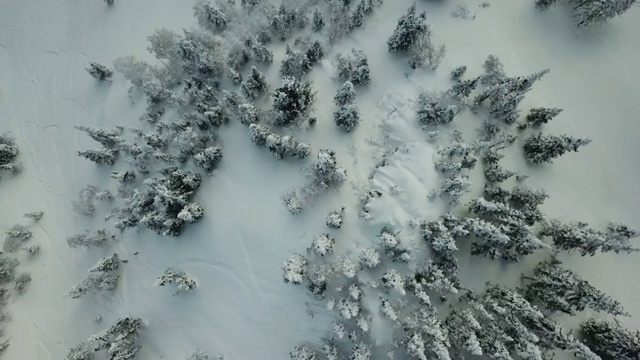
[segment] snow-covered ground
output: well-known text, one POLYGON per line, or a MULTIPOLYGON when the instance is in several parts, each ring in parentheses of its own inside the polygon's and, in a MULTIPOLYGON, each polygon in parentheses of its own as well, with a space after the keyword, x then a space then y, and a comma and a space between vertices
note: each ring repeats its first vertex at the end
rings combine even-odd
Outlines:
MULTIPOLYGON (((161 26, 177 31, 195 26, 191 1, 148 0, 118 1, 112 8, 97 0, 0 0, 0 133, 13 132, 21 152, 22 172, 15 176, 3 175, 0 191, 0 230, 24 220, 21 214, 42 209, 46 215, 35 225, 33 242, 43 245, 40 254, 31 260, 22 254, 20 269, 31 272, 34 280, 25 295, 11 298, 6 359, 62 359, 69 348, 123 316, 137 316, 145 321, 140 359, 182 359, 198 348, 233 359, 282 359, 299 341, 320 339, 331 320, 302 289, 282 283, 281 264, 292 253, 304 253, 315 233, 326 231, 324 216, 346 205, 346 224, 334 234, 339 252, 349 254, 376 241, 375 235, 384 224, 405 230, 412 241, 419 241, 408 225, 411 219, 435 218, 443 210, 439 204, 427 202, 427 194, 439 181, 432 164, 435 150, 413 120, 413 103, 419 89, 445 90, 450 85, 447 72, 457 66, 468 65, 470 74, 480 74, 483 61, 490 53, 499 56, 508 75, 526 75, 549 67, 552 72, 536 84, 520 107, 524 110, 539 106, 564 108, 564 112, 544 129, 548 132, 590 137, 594 141, 576 154, 568 154, 549 165, 528 167, 517 150, 505 160, 505 166, 530 176, 528 183, 546 189, 550 196, 542 209, 552 218, 585 221, 599 227, 612 219, 640 228, 639 144, 640 85, 640 12, 637 8, 605 25, 591 29, 576 29, 562 6, 540 14, 530 1, 493 0, 487 9, 467 0, 475 20, 454 18, 450 14, 461 1, 418 1, 418 8, 427 8, 436 43, 447 44, 447 54, 436 73, 422 69, 411 73, 404 59, 387 53, 386 40, 411 0, 389 0, 359 29, 335 46, 310 74, 318 97, 314 108, 319 124, 312 130, 297 133, 315 149, 332 148, 350 177, 338 190, 330 190, 300 215, 291 216, 281 202, 279 195, 306 181, 300 171, 306 162, 296 160, 276 161, 271 153, 250 143, 247 129, 236 122, 222 128, 219 135, 226 155, 218 170, 204 180, 198 196, 207 211, 204 220, 189 227, 180 238, 160 238, 148 230, 127 230, 112 249, 70 250, 64 238, 85 229, 103 228, 106 204, 90 219, 71 211, 71 203, 85 184, 114 188, 106 170, 76 156, 76 151, 94 147, 91 139, 72 126, 137 126, 145 101, 132 105, 127 96, 128 83, 118 74, 110 86, 97 82, 84 71, 91 61, 107 64, 125 54, 152 61, 145 38, 161 26), (332 80, 334 54, 356 47, 366 51, 372 70, 371 88, 357 91, 363 121, 353 133, 343 133, 333 124, 333 96, 339 84, 332 80), (119 289, 78 300, 67 299, 63 294, 84 277, 89 266, 114 250, 127 260, 119 289), (382 132, 389 133, 388 143, 402 147, 374 177, 371 187, 387 193, 396 184, 401 192, 373 202, 372 221, 364 224, 358 217, 357 190, 367 185, 369 174, 383 153, 382 132), (188 272, 200 283, 197 292, 173 296, 173 289, 153 288, 153 282, 168 265, 188 272), (99 324, 91 323, 100 313, 104 320, 99 324)), ((630 328, 640 328, 639 284, 637 255, 599 255, 592 258, 566 257, 576 271, 625 305, 632 316, 621 321, 630 328)), ((495 267, 483 274, 482 281, 502 277, 511 281, 519 276, 495 267)), ((476 125, 472 116, 457 119, 454 126, 471 134, 476 125)), ((275 86, 279 61, 277 56, 268 79, 275 86)))

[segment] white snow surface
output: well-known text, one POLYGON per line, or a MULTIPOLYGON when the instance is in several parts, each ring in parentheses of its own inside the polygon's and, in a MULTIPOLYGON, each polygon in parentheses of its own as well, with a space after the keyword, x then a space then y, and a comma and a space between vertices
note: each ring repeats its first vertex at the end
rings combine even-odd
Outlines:
MULTIPOLYGON (((306 182, 299 170, 309 163, 292 160, 276 161, 270 152, 251 144, 246 127, 234 122, 219 131, 225 156, 217 170, 204 180, 197 197, 205 209, 205 218, 187 228, 180 238, 161 238, 147 230, 127 230, 110 249, 69 249, 65 237, 84 230, 104 228, 105 203, 98 204, 99 212, 91 219, 71 212, 71 203, 86 183, 115 190, 108 171, 76 156, 76 151, 95 147, 90 138, 72 126, 137 126, 145 101, 132 105, 127 96, 128 83, 118 74, 110 86, 97 82, 84 71, 91 61, 111 65, 117 57, 131 55, 153 62, 145 38, 161 26, 175 31, 196 26, 191 1, 149 0, 117 1, 113 8, 98 0, 0 0, 0 131, 15 134, 24 171, 15 176, 4 174, 0 188, 0 230, 28 221, 21 214, 41 210, 46 214, 33 228, 33 243, 43 247, 32 260, 21 254, 20 270, 32 272, 33 280, 24 296, 10 298, 7 359, 62 359, 72 347, 125 315, 143 318, 141 359, 182 359, 200 348, 212 355, 223 355, 229 359, 283 359, 299 341, 320 341, 333 320, 313 304, 316 316, 310 320, 306 303, 314 304, 304 288, 284 284, 280 266, 293 253, 303 253, 316 233, 328 231, 323 219, 330 211, 347 206, 343 228, 330 232, 336 239, 336 252, 355 254, 375 243, 381 226, 391 225, 411 248, 421 246, 416 229, 409 227, 412 219, 436 218, 444 209, 440 201, 429 202, 426 195, 440 182, 432 163, 435 149, 414 121, 413 104, 419 89, 445 90, 449 85, 448 71, 466 64, 470 75, 480 74, 482 61, 491 53, 500 58, 508 75, 525 75, 550 67, 551 73, 537 83, 520 106, 524 115, 531 106, 562 107, 565 111, 544 128, 546 132, 589 137, 594 141, 579 152, 568 154, 549 165, 527 167, 516 144, 503 165, 530 176, 526 183, 546 189, 550 196, 542 209, 552 218, 586 221, 597 227, 612 219, 640 228, 639 145, 640 85, 640 10, 635 8, 607 24, 591 29, 574 28, 568 10, 561 6, 540 14, 531 1, 493 0, 487 9, 466 1, 476 20, 464 20, 450 16, 460 1, 434 2, 418 0, 418 9, 427 8, 435 42, 447 45, 447 53, 438 71, 419 70, 411 73, 405 59, 388 53, 385 41, 412 0, 387 0, 361 28, 335 46, 310 75, 318 93, 314 113, 319 118, 315 129, 296 133, 314 149, 335 149, 339 164, 347 169, 348 182, 321 195, 298 216, 289 215, 279 195, 306 182), (350 133, 341 132, 332 121, 333 97, 339 84, 333 81, 332 60, 337 51, 348 52, 353 46, 364 50, 370 60, 372 85, 356 91, 363 122, 350 133), (116 290, 72 301, 63 294, 83 278, 91 264, 114 251, 129 262, 122 266, 122 279, 116 290), (367 140, 382 142, 381 133, 388 132, 388 143, 399 148, 375 174, 371 187, 384 193, 371 202, 372 221, 359 220, 358 190, 368 185, 368 176, 384 150, 367 140), (153 288, 153 282, 168 266, 186 272, 198 282, 197 290, 173 296, 175 288, 153 288), (101 313, 102 323, 91 323, 101 313), (388 190, 397 185, 395 196, 388 190)), ((587 259, 566 255, 567 262, 593 284, 622 302, 633 316, 621 320, 626 327, 640 328, 640 285, 637 255, 600 255, 587 259)), ((470 275, 468 281, 502 279, 513 282, 520 274, 472 257, 461 266, 484 266, 482 273, 470 275)), ((463 115, 451 125, 472 134, 476 119, 463 115)), ((267 80, 275 86, 282 47, 281 43, 267 80)))

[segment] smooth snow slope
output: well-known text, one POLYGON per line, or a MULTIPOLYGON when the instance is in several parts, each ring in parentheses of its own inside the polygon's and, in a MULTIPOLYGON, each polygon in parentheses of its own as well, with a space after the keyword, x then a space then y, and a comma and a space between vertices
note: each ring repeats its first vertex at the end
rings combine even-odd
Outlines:
MULTIPOLYGON (((424 143, 421 132, 411 126, 411 104, 419 88, 445 90, 448 70, 464 63, 476 75, 488 53, 500 57, 508 74, 528 74, 548 67, 553 71, 536 85, 521 107, 552 106, 566 109, 545 131, 592 137, 594 142, 577 154, 569 154, 550 165, 527 169, 518 154, 508 159, 512 167, 532 176, 527 183, 545 188, 551 196, 544 208, 550 216, 600 225, 606 220, 621 221, 640 228, 640 194, 636 186, 640 171, 638 135, 640 64, 640 11, 633 9, 621 18, 593 30, 575 29, 562 7, 538 14, 530 1, 494 0, 487 9, 468 2, 476 20, 455 19, 449 15, 459 2, 419 2, 419 8, 428 7, 436 43, 447 43, 447 55, 435 75, 420 70, 405 78, 409 70, 403 60, 387 53, 384 41, 411 1, 389 0, 358 30, 336 47, 343 52, 354 46, 366 50, 372 69, 372 87, 357 94, 364 121, 353 134, 343 134, 330 122, 336 85, 331 79, 333 51, 311 74, 319 97, 316 107, 319 125, 301 137, 311 142, 314 152, 323 147, 335 149, 353 184, 344 184, 339 192, 325 193, 309 210, 293 218, 280 203, 279 194, 305 182, 299 170, 304 163, 291 160, 276 162, 270 153, 250 144, 246 129, 235 123, 220 132, 226 156, 220 168, 207 178, 198 195, 207 210, 206 220, 191 227, 178 239, 161 239, 147 231, 128 231, 111 250, 69 250, 64 237, 76 232, 104 227, 103 211, 89 220, 71 212, 71 204, 80 188, 88 183, 103 187, 112 186, 105 171, 76 156, 76 151, 96 146, 87 136, 73 129, 73 125, 108 126, 137 126, 144 103, 130 104, 125 80, 117 75, 111 87, 96 83, 84 70, 91 60, 110 65, 118 56, 131 55, 152 60, 146 52, 146 36, 159 26, 177 30, 193 27, 192 1, 145 0, 119 1, 110 9, 100 0, 80 1, 0 0, 0 132, 13 131, 20 147, 24 171, 16 177, 4 176, 0 189, 0 229, 22 221, 23 212, 43 210, 46 215, 34 229, 34 242, 44 246, 35 260, 20 259, 22 269, 31 271, 34 279, 28 292, 10 305, 13 320, 6 331, 11 343, 6 359, 61 359, 71 347, 124 315, 139 316, 145 321, 140 359, 182 359, 198 347, 211 354, 223 354, 230 359, 281 359, 299 341, 321 337, 329 320, 319 312, 313 319, 307 318, 305 302, 312 302, 301 288, 283 284, 279 267, 291 252, 304 252, 315 232, 324 231, 324 215, 346 204, 348 224, 335 234, 340 248, 350 251, 375 241, 373 235, 385 223, 404 228, 412 216, 436 216, 442 209, 425 201, 423 196, 438 183, 429 164, 434 150, 424 143), (363 227, 358 219, 355 188, 366 185, 368 174, 382 150, 368 144, 367 139, 379 140, 379 130, 391 131, 390 142, 395 145, 407 142, 407 152, 396 156, 392 165, 377 175, 374 187, 402 186, 403 193, 376 206, 372 223, 363 227), (112 251, 131 261, 124 266, 123 281, 116 291, 73 301, 62 294, 85 276, 87 268, 112 251), (193 275, 201 286, 195 293, 173 296, 172 289, 152 288, 153 281, 168 266, 178 267, 193 275), (101 324, 90 323, 100 313, 105 318, 101 324)), ((622 323, 640 329, 639 289, 637 255, 570 259, 585 277, 623 303, 634 316, 622 323)), ((277 58, 270 79, 276 79, 277 58)))

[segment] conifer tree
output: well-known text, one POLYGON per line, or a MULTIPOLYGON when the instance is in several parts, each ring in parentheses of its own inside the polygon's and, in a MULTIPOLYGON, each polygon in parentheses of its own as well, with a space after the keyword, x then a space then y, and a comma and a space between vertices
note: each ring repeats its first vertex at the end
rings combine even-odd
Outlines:
POLYGON ((582 324, 580 328, 580 336, 582 341, 596 354, 603 360, 635 360, 639 358, 640 354, 640 331, 630 331, 621 327, 618 322, 611 322, 592 318, 582 324))
POLYGON ((100 81, 110 81, 113 74, 113 70, 103 65, 94 62, 90 62, 90 67, 86 69, 92 77, 100 81))
POLYGON ((526 160, 532 163, 538 164, 552 161, 565 153, 570 151, 577 152, 579 148, 590 143, 592 140, 585 138, 577 138, 562 134, 558 136, 552 135, 544 135, 541 133, 537 133, 532 135, 525 140, 523 147, 526 160))
POLYGON ((559 311, 571 315, 589 308, 596 311, 604 312, 614 315, 628 315, 619 302, 614 300, 588 283, 573 272, 567 269, 563 269, 559 260, 555 257, 537 265, 530 274, 522 277, 527 283, 523 293, 524 297, 531 302, 540 304, 547 309, 553 312, 559 311))
POLYGON ((562 109, 556 108, 532 108, 526 118, 527 124, 536 127, 547 123, 562 112, 562 109))
POLYGON ((276 117, 273 123, 278 126, 286 126, 291 125, 299 121, 301 117, 308 114, 316 94, 312 91, 310 83, 305 80, 299 80, 293 77, 284 76, 281 87, 276 89, 273 94, 274 98, 273 107, 276 112, 276 117))
POLYGON ((313 15, 312 26, 312 30, 317 32, 323 29, 325 25, 323 17, 321 12, 316 8, 314 11, 313 15))

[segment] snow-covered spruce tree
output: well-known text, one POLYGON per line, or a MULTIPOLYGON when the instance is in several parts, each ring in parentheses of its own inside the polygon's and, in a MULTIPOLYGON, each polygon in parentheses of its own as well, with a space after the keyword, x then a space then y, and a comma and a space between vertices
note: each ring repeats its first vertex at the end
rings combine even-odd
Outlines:
POLYGON ((286 261, 282 267, 284 282, 287 283, 291 283, 295 285, 301 284, 304 278, 308 271, 309 265, 307 259, 303 256, 298 254, 294 254, 286 261))
POLYGON ((92 360, 96 352, 105 350, 110 360, 133 360, 141 347, 137 342, 138 332, 142 325, 142 319, 127 317, 121 318, 113 325, 108 329, 104 330, 97 334, 91 336, 87 341, 82 343, 75 347, 71 348, 65 360, 92 360))
POLYGON ((523 149, 526 160, 532 163, 538 164, 548 162, 546 163, 551 163, 554 159, 559 157, 565 153, 570 151, 577 152, 579 148, 590 143, 592 141, 587 138, 577 138, 562 134, 558 136, 552 135, 544 135, 541 133, 530 135, 524 142, 523 149))
POLYGON ((458 250, 455 242, 456 238, 468 236, 469 232, 463 222, 452 214, 448 213, 441 216, 440 219, 433 221, 426 221, 421 224, 421 231, 423 239, 428 243, 433 255, 433 261, 446 275, 452 282, 457 283, 458 265, 457 258, 455 254, 458 250))
POLYGON ((582 341, 596 354, 603 360, 636 360, 640 355, 640 331, 631 331, 623 328, 617 321, 613 322, 592 318, 581 324, 579 336, 582 341))
POLYGON ((305 344, 302 344, 295 347, 289 354, 289 358, 292 360, 318 360, 317 352, 309 346, 305 344))
POLYGON ((386 255, 390 257, 393 261, 408 262, 411 258, 409 249, 403 244, 397 234, 390 229, 384 226, 381 230, 378 236, 379 240, 386 255))
MULTIPOLYGON (((605 0, 601 1, 591 0, 568 0, 567 2, 573 6, 574 20, 577 26, 590 26, 600 24, 623 14, 636 4, 636 0, 605 0)), ((546 10, 550 7, 558 2, 558 0, 535 0, 535 7, 540 10, 546 10)))
POLYGON ((526 117, 526 126, 538 127, 542 125, 547 123, 562 112, 564 109, 554 108, 545 108, 539 107, 541 108, 532 108, 529 113, 526 117))
POLYGON ((459 359, 464 359, 463 352, 467 352, 472 355, 479 356, 483 356, 483 351, 477 334, 483 331, 482 327, 470 309, 461 309, 454 307, 445 320, 444 324, 448 330, 449 340, 452 346, 451 350, 459 359))
POLYGON ((311 180, 313 186, 322 189, 326 189, 343 182, 346 178, 346 170, 342 167, 338 165, 334 151, 327 149, 321 149, 315 159, 308 171, 308 176, 311 180))
POLYGON ((0 134, 0 170, 7 170, 12 171, 16 170, 16 164, 13 162, 19 153, 19 148, 15 144, 13 137, 10 134, 6 133, 4 134, 0 134))
POLYGON ((316 32, 321 31, 324 27, 325 25, 324 18, 321 12, 316 8, 314 11, 312 21, 312 30, 316 32))
POLYGON ((640 248, 630 246, 629 239, 638 235, 627 236, 633 232, 622 235, 614 231, 610 227, 608 233, 589 228, 587 223, 582 222, 562 223, 556 220, 553 220, 545 224, 540 234, 551 238, 556 248, 567 251, 578 251, 581 256, 594 256, 597 251, 618 253, 623 252, 628 253, 640 251, 640 248))
POLYGON ((350 81, 345 81, 339 89, 334 97, 334 103, 338 106, 342 106, 350 104, 354 102, 356 96, 355 91, 353 85, 350 81))
POLYGON ((444 55, 445 49, 444 45, 436 48, 431 39, 432 34, 430 28, 426 23, 426 11, 416 15, 416 4, 414 3, 408 10, 406 14, 399 18, 396 28, 387 41, 388 49, 392 53, 401 52, 409 54, 410 59, 409 64, 413 69, 424 66, 428 66, 434 69, 438 66, 441 60, 444 55))
POLYGON ((302 77, 312 70, 312 63, 311 61, 304 52, 296 49, 294 49, 287 45, 285 56, 282 61, 280 69, 280 74, 286 77, 293 77, 298 78, 302 77))
POLYGON ((154 177, 146 179, 143 184, 147 186, 146 191, 135 190, 125 198, 124 206, 120 208, 113 214, 118 220, 115 225, 120 230, 140 224, 162 235, 177 236, 181 233, 186 222, 178 216, 189 204, 193 204, 192 199, 195 192, 199 187, 202 180, 200 175, 186 171, 180 170, 175 167, 168 167, 160 171, 161 177, 154 177))
POLYGON ((549 247, 534 234, 533 227, 528 224, 526 218, 522 212, 505 204, 485 199, 481 197, 471 201, 468 206, 469 212, 479 217, 475 218, 467 218, 464 223, 468 231, 477 240, 472 243, 472 254, 487 256, 491 258, 501 257, 508 261, 518 261, 519 257, 529 255, 540 249, 549 247))
POLYGON ((194 155, 194 159, 198 165, 208 172, 214 169, 223 157, 223 150, 219 147, 215 146, 211 146, 206 148, 199 152, 194 155))
POLYGON ((91 76, 100 81, 110 81, 113 74, 113 70, 105 66, 94 62, 90 62, 90 67, 86 69, 91 76))
POLYGON ((93 247, 104 247, 111 241, 115 241, 115 235, 111 234, 106 229, 103 229, 92 232, 86 230, 82 233, 75 234, 66 238, 67 242, 69 246, 73 248, 84 247, 88 248, 93 247))
POLYGON ((544 220, 544 216, 539 208, 548 197, 545 191, 541 189, 533 188, 522 185, 514 187, 511 191, 506 200, 506 203, 514 209, 519 211, 523 216, 528 225, 533 225, 537 222, 544 220))
POLYGON ((297 47, 301 50, 311 66, 316 64, 324 57, 325 53, 324 48, 319 40, 313 40, 309 37, 299 37, 295 39, 294 44, 297 47))
POLYGON ((103 164, 111 166, 115 164, 119 151, 116 149, 101 148, 103 149, 99 149, 82 151, 77 152, 78 156, 85 158, 97 164, 103 164))
POLYGON ((204 28, 213 32, 217 32, 224 31, 228 27, 229 19, 227 15, 218 7, 214 7, 209 3, 204 1, 200 1, 193 7, 194 15, 200 26, 204 28))
POLYGON ((173 49, 177 56, 179 64, 186 74, 208 78, 220 77, 225 73, 227 66, 227 58, 224 46, 220 39, 211 34, 199 31, 191 31, 183 30, 184 34, 178 41, 173 49))
POLYGON ((25 248, 23 248, 30 256, 34 256, 39 252, 40 248, 41 248, 39 244, 33 244, 35 245, 31 245, 25 248))
POLYGON ((448 93, 459 99, 469 97, 472 91, 475 90, 479 82, 479 78, 473 78, 475 79, 462 80, 455 82, 452 86, 447 92, 448 93))
POLYGON ((357 105, 352 103, 340 106, 334 113, 334 120, 337 126, 343 128, 346 132, 350 132, 352 130, 357 127, 360 121, 360 114, 357 105))
POLYGON ((333 211, 328 214, 325 220, 326 225, 330 228, 337 229, 338 229, 342 226, 344 218, 345 207, 342 207, 340 211, 333 211))
POLYGON ((537 265, 530 274, 521 276, 527 282, 523 292, 524 297, 532 303, 536 303, 553 312, 560 312, 573 315, 588 308, 596 311, 608 313, 614 315, 628 315, 619 302, 613 299, 597 289, 570 270, 561 267, 561 261, 554 257, 537 265))
MULTIPOLYGON (((14 280, 15 276, 15 269, 19 264, 18 260, 12 257, 4 256, 0 255, 0 285, 5 284, 14 280)), ((2 288, 0 288, 0 296, 1 294, 2 288)))
POLYGON ((164 286, 170 284, 175 284, 178 289, 178 291, 183 290, 187 291, 194 290, 197 286, 196 281, 187 276, 185 272, 171 268, 167 268, 164 272, 154 283, 154 287, 159 287, 164 286))
POLYGON ((333 252, 333 247, 335 243, 335 239, 327 234, 316 234, 313 238, 311 246, 308 250, 319 256, 324 256, 333 252))
POLYGON ((27 241, 33 237, 32 233, 26 226, 17 224, 12 227, 12 228, 5 232, 6 236, 3 243, 3 250, 10 253, 16 251, 27 241))
POLYGON ((288 126, 298 123, 302 118, 308 114, 315 98, 315 94, 312 90, 311 85, 308 81, 285 76, 282 81, 281 87, 276 89, 273 94, 274 99, 273 106, 276 113, 274 124, 278 126, 288 126))
POLYGON ((242 84, 242 89, 243 93, 247 99, 252 100, 256 99, 262 94, 268 92, 268 86, 265 75, 261 72, 254 66, 253 66, 250 74, 242 84))
POLYGON ((31 282, 32 278, 30 274, 26 272, 24 272, 20 274, 15 278, 14 289, 18 294, 23 294, 26 290, 29 283, 31 282))
POLYGON ((528 76, 510 77, 505 76, 502 65, 497 57, 490 55, 484 64, 485 74, 479 77, 479 82, 486 86, 473 100, 473 109, 475 113, 478 107, 488 98, 489 102, 487 109, 494 118, 501 120, 508 124, 512 124, 518 119, 519 115, 518 105, 536 81, 540 80, 549 70, 541 71, 528 76))
POLYGON ((465 74, 467 70, 467 66, 463 66, 465 65, 454 68, 450 73, 450 76, 452 80, 457 81, 459 81, 464 74, 465 74))
POLYGON ((442 298, 440 299, 446 299, 446 296, 450 294, 457 294, 458 290, 454 282, 458 279, 450 279, 446 273, 434 262, 428 262, 427 265, 416 270, 414 274, 409 277, 405 280, 405 288, 415 294, 422 292, 431 292, 436 294, 442 298))
POLYGON ((469 304, 482 328, 477 334, 479 342, 485 355, 495 359, 510 359, 516 354, 527 359, 548 359, 552 350, 564 350, 572 352, 578 358, 590 360, 596 360, 600 358, 569 333, 563 330, 558 323, 541 313, 537 308, 516 292, 507 288, 496 285, 490 285, 481 296, 469 292, 462 297, 469 304))
POLYGON ((444 94, 438 93, 422 92, 418 95, 416 109, 416 114, 419 124, 424 127, 427 127, 450 123, 461 110, 444 94))
POLYGON ((98 142, 102 145, 107 148, 112 148, 124 141, 119 135, 118 131, 111 129, 105 129, 83 126, 75 126, 75 128, 86 133, 88 135, 94 140, 98 142))

